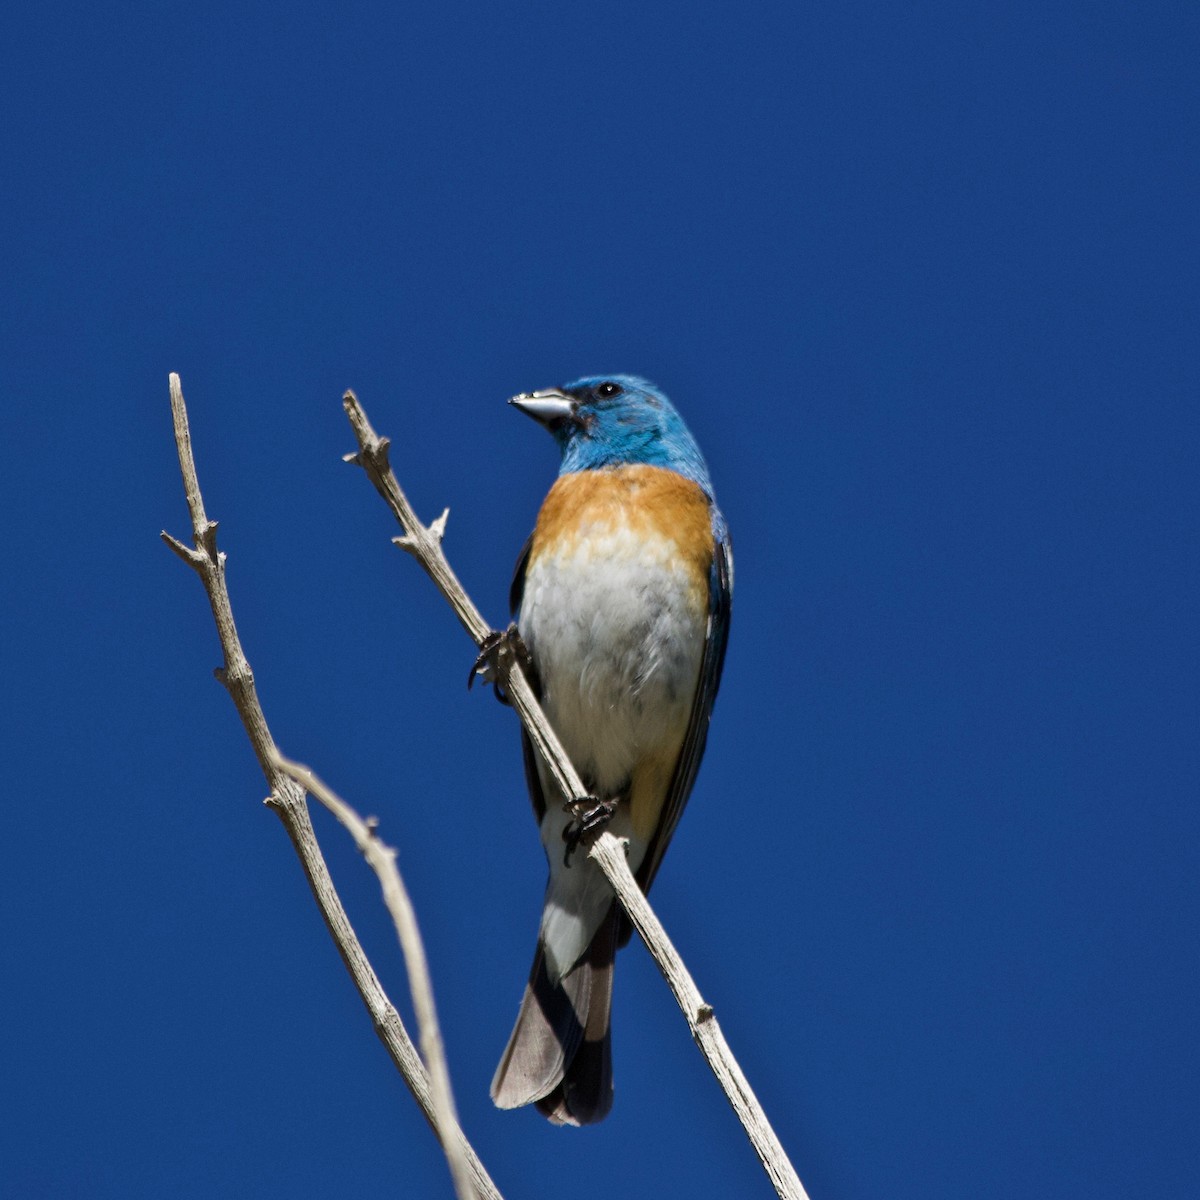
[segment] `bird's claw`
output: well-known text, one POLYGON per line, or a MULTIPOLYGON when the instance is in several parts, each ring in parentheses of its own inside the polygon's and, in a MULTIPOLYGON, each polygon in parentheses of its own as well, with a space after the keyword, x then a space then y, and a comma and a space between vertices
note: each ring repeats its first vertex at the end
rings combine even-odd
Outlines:
POLYGON ((531 661, 531 656, 515 624, 511 623, 504 631, 492 631, 481 643, 480 652, 473 664, 469 674, 467 686, 471 689, 477 677, 493 685, 497 699, 506 704, 510 704, 506 686, 509 674, 514 664, 519 665, 523 670, 527 670, 531 661))
POLYGON ((562 808, 574 818, 563 831, 563 839, 566 844, 564 856, 564 866, 569 867, 572 855, 586 835, 602 830, 612 819, 617 809, 617 801, 613 800, 604 801, 590 796, 583 799, 568 801, 562 808))

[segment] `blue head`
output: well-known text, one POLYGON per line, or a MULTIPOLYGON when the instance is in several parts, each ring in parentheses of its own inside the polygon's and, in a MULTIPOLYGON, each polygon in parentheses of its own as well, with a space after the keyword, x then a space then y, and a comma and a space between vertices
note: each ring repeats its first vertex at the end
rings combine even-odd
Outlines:
POLYGON ((557 441, 562 455, 561 474, 628 464, 643 464, 668 468, 696 482, 711 496, 712 489, 706 465, 696 442, 676 410, 664 394, 644 379, 627 375, 586 377, 564 386, 513 396, 509 402, 546 427, 557 441))

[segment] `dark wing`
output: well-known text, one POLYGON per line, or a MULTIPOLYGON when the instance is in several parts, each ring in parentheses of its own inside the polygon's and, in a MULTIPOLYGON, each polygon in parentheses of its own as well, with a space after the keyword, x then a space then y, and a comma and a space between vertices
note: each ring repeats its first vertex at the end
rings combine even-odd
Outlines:
POLYGON ((703 754, 713 706, 719 686, 729 633, 733 573, 732 556, 727 533, 721 521, 710 576, 708 628, 698 684, 684 741, 658 825, 636 877, 644 892, 648 892, 693 787, 703 754))
POLYGON ((536 754, 528 734, 522 726, 522 747, 526 780, 530 798, 539 828, 546 811, 546 804, 538 771, 536 754))
MULTIPOLYGON (((537 767, 536 755, 529 737, 522 726, 522 749, 527 784, 536 819, 539 827, 545 812, 546 804, 537 767)), ((534 537, 531 533, 522 548, 515 567, 509 595, 510 616, 516 621, 523 597, 526 571, 534 537)), ((537 698, 541 700, 541 687, 534 669, 530 674, 529 681, 537 698)))
POLYGON ((533 534, 531 533, 524 544, 518 557, 514 570, 514 575, 510 586, 509 599, 510 617, 516 621, 523 596, 526 572, 533 542, 533 534))

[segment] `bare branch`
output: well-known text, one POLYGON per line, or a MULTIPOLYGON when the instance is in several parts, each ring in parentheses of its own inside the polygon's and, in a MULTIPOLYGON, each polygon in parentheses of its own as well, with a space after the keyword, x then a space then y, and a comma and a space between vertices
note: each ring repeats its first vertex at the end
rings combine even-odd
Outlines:
MULTIPOLYGON (((354 392, 347 390, 342 401, 360 446, 359 453, 344 456, 345 460, 362 466, 404 530, 405 536, 397 541, 414 556, 442 593, 477 646, 481 647, 493 632, 465 591, 450 566, 442 547, 441 528, 436 531, 421 524, 396 480, 388 461, 389 440, 377 436, 354 392)), ((509 657, 506 691, 527 729, 536 747, 548 763, 563 796, 587 798, 587 793, 554 732, 542 714, 531 688, 519 665, 509 657)), ((439 518, 442 529, 449 509, 439 518)))
POLYGON ((391 1004, 350 924, 323 857, 312 826, 304 790, 279 766, 280 756, 257 697, 252 674, 238 638, 225 579, 225 557, 216 547, 216 523, 207 520, 191 447, 186 408, 178 374, 170 374, 170 388, 176 442, 191 519, 195 549, 191 549, 164 531, 162 536, 167 545, 199 574, 209 598, 224 657, 224 667, 217 673, 233 700, 272 793, 266 802, 277 812, 297 853, 319 909, 339 953, 371 1017, 377 1033, 447 1153, 454 1171, 450 1148, 453 1144, 468 1164, 474 1192, 483 1200, 503 1200, 456 1121, 441 1126, 430 1077, 395 1007, 391 1004))
MULTIPOLYGON (((712 1007, 707 1005, 627 866, 623 845, 611 833, 601 832, 588 851, 603 871, 674 993, 697 1043, 726 1094, 779 1196, 785 1200, 808 1200, 808 1196, 720 1030, 712 1007)), ((342 400, 359 444, 359 453, 345 456, 346 460, 362 465, 406 532, 398 542, 415 557, 441 591, 478 647, 495 638, 448 564, 441 544, 445 515, 428 528, 421 525, 395 479, 388 461, 388 440, 377 437, 356 396, 349 390, 342 400)), ((540 707, 517 659, 511 654, 502 659, 503 686, 531 738, 554 775, 556 784, 568 801, 586 805, 590 798, 540 707)))
POLYGON ((359 849, 380 880, 385 904, 391 914, 406 964, 412 998, 420 1031, 422 1056, 430 1074, 437 1129, 448 1158, 459 1200, 470 1200, 475 1195, 462 1139, 453 1136, 458 1122, 425 952, 411 900, 396 864, 397 851, 377 838, 375 825, 363 820, 354 809, 324 784, 309 768, 274 754, 274 765, 321 802, 350 833, 359 849))
POLYGON ((808 1196, 719 1027, 713 1008, 703 998, 628 866, 624 842, 603 831, 589 854, 600 865, 629 917, 664 975, 697 1043, 721 1085, 779 1196, 791 1200, 808 1200, 808 1196))
POLYGON ((358 454, 344 456, 346 460, 362 467, 399 522, 404 534, 396 543, 415 556, 449 602, 470 636, 478 646, 490 631, 490 627, 466 594, 439 546, 449 512, 448 508, 433 526, 427 527, 420 522, 399 485, 389 465, 389 440, 377 436, 352 391, 343 396, 343 403, 360 447, 358 454))

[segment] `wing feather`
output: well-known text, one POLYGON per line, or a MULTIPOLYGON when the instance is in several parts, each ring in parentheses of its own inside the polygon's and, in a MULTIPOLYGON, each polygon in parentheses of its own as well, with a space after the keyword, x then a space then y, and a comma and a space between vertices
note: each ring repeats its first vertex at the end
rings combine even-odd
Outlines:
POLYGON ((717 535, 709 580, 709 609, 706 640, 696 692, 684 740, 668 790, 658 825, 636 876, 644 892, 648 892, 692 790, 703 754, 714 702, 718 691, 726 650, 730 620, 733 574, 732 550, 722 521, 715 531, 717 535))
MULTIPOLYGON (((536 820, 540 824, 547 809, 537 765, 537 757, 527 731, 522 727, 521 733, 524 766, 527 785, 536 820)), ((532 532, 524 544, 516 562, 509 594, 509 606, 512 619, 517 620, 523 596, 527 569, 533 542, 532 532)), ((535 670, 531 667, 529 681, 537 698, 541 700, 541 686, 535 670)))

